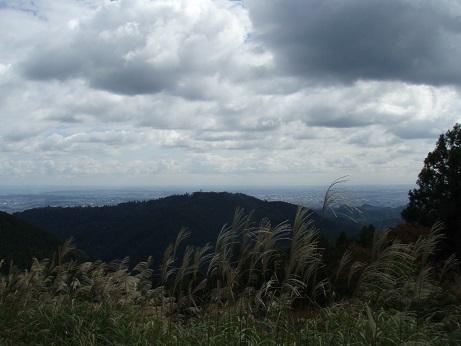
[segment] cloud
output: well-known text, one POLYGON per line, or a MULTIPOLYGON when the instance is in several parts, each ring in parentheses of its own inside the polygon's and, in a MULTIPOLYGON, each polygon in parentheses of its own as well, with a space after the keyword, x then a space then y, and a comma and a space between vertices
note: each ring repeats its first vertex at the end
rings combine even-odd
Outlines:
POLYGON ((0 139, 0 173, 3 182, 23 183, 28 182, 119 183, 184 183, 299 184, 327 182, 340 175, 349 174, 361 181, 413 182, 425 156, 432 148, 438 135, 460 121, 461 101, 458 83, 458 30, 456 1, 407 0, 379 2, 375 0, 281 1, 174 0, 66 1, 43 0, 19 1, 0 1, 0 30, 6 37, 0 41, 0 139))
POLYGON ((397 80, 411 83, 437 85, 461 85, 461 67, 458 62, 461 55, 461 8, 458 1, 442 0, 387 0, 329 0, 325 1, 313 0, 262 1, 257 0, 246 1, 254 28, 253 39, 261 41, 273 51, 276 63, 282 71, 321 83, 353 82, 359 80, 397 80))
POLYGON ((26 56, 21 65, 26 77, 36 80, 50 80, 82 79, 92 87, 120 94, 133 95, 158 93, 167 90, 172 93, 183 94, 191 98, 207 97, 197 92, 201 90, 194 85, 205 78, 223 74, 226 78, 226 69, 233 69, 234 57, 245 41, 248 20, 240 6, 220 6, 211 0, 197 0, 192 3, 186 0, 176 1, 121 0, 110 2, 105 2, 89 16, 70 20, 66 28, 52 41, 38 43, 39 47, 26 56))
MULTIPOLYGON (((89 177, 95 179, 108 177, 111 179, 118 176, 127 179, 134 176, 153 176, 166 173, 173 174, 177 173, 181 171, 181 163, 170 159, 145 161, 137 160, 124 160, 122 161, 113 159, 102 162, 91 157, 80 155, 67 160, 45 157, 39 159, 24 159, 15 161, 0 159, 0 177, 4 177, 8 178, 14 175, 18 177, 26 177, 33 175, 42 179, 47 176, 50 178, 63 177, 69 180, 76 177, 89 177)), ((48 180, 48 183, 56 184, 56 180, 48 180)))

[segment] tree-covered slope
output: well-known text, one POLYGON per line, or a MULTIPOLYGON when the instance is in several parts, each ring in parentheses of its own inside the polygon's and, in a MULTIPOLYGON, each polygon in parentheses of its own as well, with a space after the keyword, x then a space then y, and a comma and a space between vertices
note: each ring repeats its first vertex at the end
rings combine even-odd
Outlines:
MULTIPOLYGON (((133 202, 103 207, 41 208, 28 210, 17 214, 21 218, 51 231, 61 239, 73 237, 77 246, 93 257, 107 260, 129 256, 135 260, 151 255, 158 260, 167 245, 173 241, 181 228, 186 227, 191 234, 190 240, 193 245, 203 245, 208 242, 213 243, 223 225, 231 221, 237 207, 254 212, 253 220, 257 223, 264 217, 269 217, 273 225, 294 218, 297 206, 289 203, 264 201, 242 194, 201 192, 191 194, 170 196, 165 198, 143 202, 133 202)), ((330 220, 323 221, 316 215, 312 216, 327 237, 333 238, 342 231, 356 230, 358 226, 345 221, 338 225, 338 221, 330 220)))
MULTIPOLYGON (((363 226, 371 224, 375 226, 378 229, 387 229, 395 226, 402 222, 401 213, 404 208, 403 206, 397 207, 393 207, 375 206, 367 204, 364 204, 356 209, 352 209, 342 205, 334 210, 338 217, 347 215, 347 216, 363 226)), ((330 218, 334 218, 334 216, 331 212, 328 217, 330 218)))
POLYGON ((461 124, 456 124, 453 128, 440 136, 433 151, 428 154, 424 161, 424 165, 419 175, 416 183, 417 187, 409 192, 409 203, 402 214, 403 218, 408 222, 430 227, 435 223, 439 221, 443 222, 444 228, 445 240, 443 244, 443 256, 449 256, 452 252, 456 253, 458 257, 461 257, 461 124))
POLYGON ((41 258, 50 257, 57 248, 59 244, 58 238, 52 234, 40 228, 22 220, 19 218, 0 211, 0 258, 9 261, 13 261, 17 266, 24 267, 28 265, 33 257, 41 258))

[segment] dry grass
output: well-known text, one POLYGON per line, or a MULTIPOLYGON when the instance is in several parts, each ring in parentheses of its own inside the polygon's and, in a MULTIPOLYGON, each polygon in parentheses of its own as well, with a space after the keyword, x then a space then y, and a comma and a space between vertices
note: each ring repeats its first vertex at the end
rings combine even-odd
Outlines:
POLYGON ((101 339, 106 334, 99 330, 98 323, 114 330, 113 335, 128 344, 135 340, 141 344, 149 344, 155 336, 165 341, 183 339, 185 345, 206 336, 213 345, 227 339, 246 344, 256 344, 268 339, 275 328, 279 339, 289 345, 311 339, 312 344, 387 344, 386 339, 413 341, 425 340, 431 344, 449 342, 451 329, 459 328, 460 309, 453 308, 459 301, 445 303, 447 315, 435 318, 434 311, 418 314, 415 309, 422 304, 430 304, 433 297, 449 291, 448 285, 457 279, 454 274, 458 269, 457 259, 451 256, 441 267, 434 267, 431 259, 441 238, 440 225, 436 225, 428 236, 419 238, 415 243, 403 244, 389 236, 389 232, 376 232, 366 260, 354 261, 351 251, 346 251, 332 272, 327 272, 318 238, 318 233, 307 209, 300 208, 292 225, 285 223, 273 226, 267 219, 255 226, 244 210, 237 210, 232 222, 222 228, 214 246, 194 247, 185 245, 189 233, 181 230, 175 242, 166 249, 161 263, 156 267, 150 257, 130 269, 128 258, 107 263, 101 261, 80 263, 69 259, 73 249, 71 242, 65 242, 52 260, 34 260, 29 270, 21 271, 14 267, 9 268, 8 274, 0 277, 0 309, 5 318, 13 319, 10 332, 0 327, 0 344, 30 339, 22 324, 31 322, 32 330, 42 328, 63 338, 55 344, 112 344, 110 340, 101 339), (303 328, 291 338, 290 311, 300 306, 318 312, 317 317, 302 320, 303 328), (59 329, 58 316, 72 325, 61 328, 81 328, 72 332, 77 336, 70 339, 59 329), (336 304, 354 296, 354 308, 336 304), (404 328, 394 336, 391 328, 404 328), (349 327, 356 331, 354 335, 346 331, 349 327), (187 321, 195 321, 196 326, 189 325, 187 321), (219 317, 219 326, 212 323, 219 317), (424 331, 418 321, 423 321, 424 331), (357 313, 357 321, 351 318, 357 313))

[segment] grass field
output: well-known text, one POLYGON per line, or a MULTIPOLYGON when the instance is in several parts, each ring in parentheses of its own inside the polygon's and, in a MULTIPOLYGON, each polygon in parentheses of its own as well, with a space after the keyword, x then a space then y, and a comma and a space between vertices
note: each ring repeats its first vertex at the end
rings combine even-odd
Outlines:
POLYGON ((454 255, 441 262, 435 262, 433 256, 441 237, 440 226, 410 242, 404 242, 390 232, 375 232, 368 247, 351 246, 342 250, 338 257, 329 258, 319 245, 318 236, 306 210, 300 209, 293 225, 285 223, 273 227, 267 220, 257 226, 252 224, 249 216, 238 210, 233 222, 221 230, 214 247, 195 248, 187 245, 187 231, 180 232, 175 243, 166 249, 162 262, 155 266, 150 258, 131 267, 128 259, 106 263, 99 261, 82 263, 72 259, 73 246, 67 241, 51 260, 35 260, 29 270, 20 270, 12 266, 0 278, 0 345, 320 345, 457 345, 461 343, 461 318, 459 265, 454 255))

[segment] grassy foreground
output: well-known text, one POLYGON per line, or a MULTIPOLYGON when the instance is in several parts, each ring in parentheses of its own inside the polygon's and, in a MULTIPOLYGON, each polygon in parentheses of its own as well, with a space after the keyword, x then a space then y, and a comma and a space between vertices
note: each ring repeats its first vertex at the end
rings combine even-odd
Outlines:
POLYGON ((184 322, 174 321, 151 314, 149 311, 132 307, 116 307, 105 305, 83 303, 75 304, 71 304, 18 309, 2 306, 0 312, 1 325, 0 334, 0 344, 5 345, 171 345, 400 345, 458 345, 460 335, 448 331, 452 326, 447 325, 447 321, 439 323, 432 323, 421 320, 414 313, 380 309, 371 309, 367 304, 339 304, 317 310, 312 316, 297 317, 287 312, 280 312, 262 319, 233 311, 207 314, 184 322))
POLYGON ((222 228, 214 247, 197 248, 185 245, 187 232, 180 232, 175 243, 168 247, 160 264, 156 267, 150 258, 131 267, 128 259, 111 262, 79 262, 71 259, 72 248, 67 242, 51 260, 34 261, 27 271, 11 267, 0 278, 0 345, 306 345, 461 345, 461 303, 459 267, 454 255, 441 262, 434 262, 433 257, 442 236, 437 226, 428 234, 419 236, 415 241, 404 242, 389 232, 376 232, 367 248, 348 247, 337 258, 329 256, 320 248, 316 231, 307 211, 300 209, 293 225, 285 223, 273 226, 267 220, 255 226, 248 215, 237 210, 233 223, 222 228))

